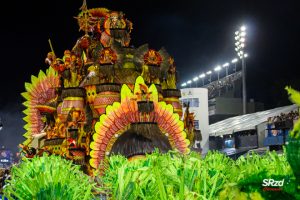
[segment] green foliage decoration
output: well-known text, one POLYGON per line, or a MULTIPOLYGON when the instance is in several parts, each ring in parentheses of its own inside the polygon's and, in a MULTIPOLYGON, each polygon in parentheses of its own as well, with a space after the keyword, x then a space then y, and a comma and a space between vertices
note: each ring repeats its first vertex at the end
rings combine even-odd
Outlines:
POLYGON ((161 154, 156 152, 143 159, 129 161, 125 158, 119 155, 110 157, 108 168, 103 177, 99 178, 100 184, 108 199, 119 200, 123 199, 136 200, 148 200, 152 199, 171 200, 244 200, 277 199, 276 196, 287 199, 295 199, 299 198, 295 192, 295 178, 285 155, 279 155, 275 152, 268 152, 262 156, 252 153, 235 161, 220 152, 209 152, 205 157, 201 157, 198 153, 192 152, 188 155, 182 155, 176 152, 170 152, 166 154, 161 154), (277 180, 285 178, 285 184, 281 192, 265 192, 262 187, 263 179, 269 179, 272 178, 277 180))
POLYGON ((90 181, 90 177, 86 175, 80 170, 80 166, 76 166, 70 161, 54 155, 48 156, 46 154, 42 157, 35 157, 31 159, 26 159, 18 165, 12 167, 11 172, 11 180, 7 181, 7 185, 4 190, 4 194, 8 199, 29 200, 80 200, 89 200, 93 198, 92 190, 96 184, 90 181))

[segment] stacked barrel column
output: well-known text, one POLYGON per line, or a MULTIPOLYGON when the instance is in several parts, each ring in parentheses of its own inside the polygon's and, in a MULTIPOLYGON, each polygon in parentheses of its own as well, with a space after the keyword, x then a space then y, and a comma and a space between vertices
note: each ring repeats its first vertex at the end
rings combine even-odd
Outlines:
POLYGON ((179 99, 181 97, 181 93, 180 90, 176 89, 164 89, 163 91, 163 95, 164 99, 163 99, 167 104, 171 104, 172 105, 174 109, 174 113, 177 113, 181 119, 183 111, 182 110, 182 106, 179 99))
POLYGON ((164 97, 163 96, 163 92, 162 88, 160 84, 155 84, 156 87, 158 92, 158 99, 159 103, 161 101, 163 101, 164 97))
POLYGON ((84 88, 66 88, 62 90, 62 95, 63 101, 61 111, 66 123, 67 128, 66 141, 68 148, 68 157, 72 159, 75 163, 83 165, 85 164, 86 149, 81 147, 81 139, 84 134, 83 126, 86 119, 85 106, 85 102, 86 92, 84 88))
POLYGON ((99 116, 100 116, 106 112, 106 108, 108 105, 112 105, 115 102, 120 102, 120 95, 121 85, 116 83, 106 83, 102 84, 98 84, 96 87, 97 95, 95 98, 94 103, 94 109, 97 111, 98 115, 99 116))

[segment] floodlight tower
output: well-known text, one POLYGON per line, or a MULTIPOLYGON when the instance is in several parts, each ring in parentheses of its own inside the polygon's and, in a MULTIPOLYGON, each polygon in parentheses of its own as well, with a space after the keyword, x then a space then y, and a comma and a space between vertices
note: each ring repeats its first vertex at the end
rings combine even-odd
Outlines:
POLYGON ((235 46, 235 50, 237 53, 242 62, 242 86, 243 104, 243 114, 246 114, 247 112, 247 103, 246 84, 246 68, 245 57, 247 57, 247 55, 244 50, 245 50, 246 34, 246 28, 245 26, 241 26, 239 30, 235 32, 235 41, 236 39, 235 46))

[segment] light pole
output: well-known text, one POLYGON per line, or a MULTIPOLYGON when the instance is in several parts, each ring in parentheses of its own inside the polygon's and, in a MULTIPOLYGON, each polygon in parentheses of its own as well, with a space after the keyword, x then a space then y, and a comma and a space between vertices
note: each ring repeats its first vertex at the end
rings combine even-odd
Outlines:
POLYGON ((218 84, 219 82, 219 73, 221 69, 221 66, 219 64, 218 66, 214 68, 214 72, 215 70, 217 72, 218 80, 218 84))
MULTIPOLYGON (((218 88, 220 83, 219 80, 219 73, 221 69, 221 67, 219 64, 218 66, 214 68, 214 71, 218 72, 217 73, 218 78, 217 87, 218 88)), ((219 87, 218 91, 220 97, 221 95, 221 89, 219 87)))
POLYGON ((228 75, 228 71, 229 63, 228 62, 222 65, 226 70, 226 78, 228 75))
POLYGON ((198 77, 202 79, 202 86, 204 86, 204 79, 206 75, 204 74, 206 73, 203 73, 198 77))
POLYGON ((196 84, 196 87, 198 87, 197 83, 198 79, 198 77, 194 77, 193 80, 196 84))
POLYGON ((237 54, 242 61, 242 85, 243 103, 243 114, 246 114, 247 112, 247 103, 246 84, 246 72, 245 55, 244 51, 245 47, 245 43, 246 39, 245 40, 246 34, 246 28, 245 26, 241 26, 239 30, 235 32, 235 38, 236 42, 235 44, 236 48, 235 49, 237 53, 237 54))
POLYGON ((187 83, 188 84, 190 85, 190 89, 191 87, 191 86, 192 81, 190 80, 188 80, 187 83))
POLYGON ((207 73, 206 71, 206 75, 209 75, 209 79, 208 80, 210 84, 211 82, 211 77, 212 71, 208 71, 207 73))
POLYGON ((238 60, 239 59, 235 58, 230 62, 234 64, 234 72, 236 72, 236 64, 238 60))

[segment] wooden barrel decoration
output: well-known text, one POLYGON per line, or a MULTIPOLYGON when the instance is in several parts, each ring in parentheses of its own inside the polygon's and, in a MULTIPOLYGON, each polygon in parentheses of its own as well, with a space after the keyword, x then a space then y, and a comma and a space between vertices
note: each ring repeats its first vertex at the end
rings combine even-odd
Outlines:
POLYGON ((174 109, 174 113, 178 113, 180 118, 182 117, 182 113, 183 113, 182 109, 182 105, 180 103, 179 98, 181 97, 181 93, 180 90, 176 89, 166 89, 164 90, 163 91, 164 100, 167 104, 171 104, 172 105, 174 109))
POLYGON ((106 106, 109 105, 113 104, 115 102, 120 102, 120 94, 121 86, 120 84, 112 83, 104 83, 106 84, 101 84, 97 85, 96 89, 97 91, 97 95, 94 100, 94 109, 98 112, 99 116, 105 113, 106 106))
POLYGON ((61 114, 63 121, 66 121, 68 115, 71 109, 74 108, 74 110, 83 112, 84 114, 85 108, 85 101, 84 97, 86 96, 86 93, 84 88, 64 88, 62 92, 62 96, 63 100, 61 108, 61 114))

